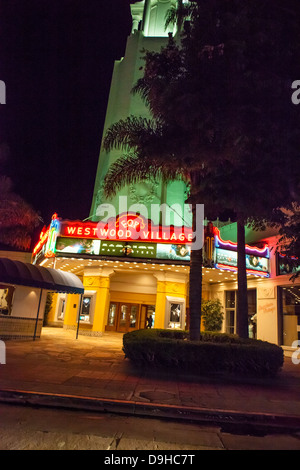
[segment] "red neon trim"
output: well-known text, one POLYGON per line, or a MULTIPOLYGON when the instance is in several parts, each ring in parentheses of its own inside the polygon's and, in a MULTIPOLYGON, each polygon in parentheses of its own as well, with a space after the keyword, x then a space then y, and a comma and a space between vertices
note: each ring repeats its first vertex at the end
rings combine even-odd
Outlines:
MULTIPOLYGON (((236 272, 238 271, 238 268, 233 266, 225 265, 221 264, 217 264, 215 265, 217 269, 223 269, 236 272)), ((259 275, 261 275, 268 278, 269 274, 267 271, 257 271, 249 269, 246 269, 246 272, 250 274, 259 275)))
POLYGON ((39 241, 37 243, 33 249, 33 254, 35 254, 44 244, 47 240, 49 233, 49 229, 45 232, 41 232, 39 241))
MULTIPOLYGON (((236 248, 237 248, 237 243, 232 242, 229 240, 226 241, 222 239, 222 238, 220 235, 220 231, 218 228, 214 227, 214 231, 215 235, 219 238, 220 242, 224 244, 228 244, 233 247, 236 248)), ((262 253, 265 251, 268 246, 266 243, 263 248, 260 248, 248 245, 247 243, 245 246, 246 248, 254 251, 254 250, 259 252, 262 253)))

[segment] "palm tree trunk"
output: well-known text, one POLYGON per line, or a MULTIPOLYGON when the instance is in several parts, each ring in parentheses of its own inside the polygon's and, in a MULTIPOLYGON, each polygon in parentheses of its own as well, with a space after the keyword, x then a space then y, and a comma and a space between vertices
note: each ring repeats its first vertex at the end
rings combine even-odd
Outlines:
POLYGON ((248 338, 248 311, 247 288, 246 261, 245 240, 245 232, 244 221, 242 218, 238 218, 237 225, 237 237, 238 277, 237 305, 236 318, 236 332, 240 337, 244 338, 248 338))
MULTIPOLYGON (((189 288, 189 297, 190 319, 190 331, 189 335, 191 340, 200 340, 201 313, 202 297, 202 277, 203 255, 202 249, 194 249, 194 251, 192 247, 191 252, 190 265, 189 288)), ((193 204, 193 232, 196 233, 196 229, 195 210, 193 204)))

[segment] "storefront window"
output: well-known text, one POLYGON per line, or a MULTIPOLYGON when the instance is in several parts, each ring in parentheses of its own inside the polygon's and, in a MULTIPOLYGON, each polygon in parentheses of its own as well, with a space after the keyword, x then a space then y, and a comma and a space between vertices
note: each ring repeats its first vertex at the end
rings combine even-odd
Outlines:
POLYGON ((13 296, 15 291, 14 287, 10 286, 11 287, 6 287, 0 288, 0 315, 10 315, 11 313, 13 296))
POLYGON ((170 303, 170 314, 168 328, 173 328, 177 329, 181 328, 182 309, 183 305, 181 304, 174 303, 170 303))
POLYGON ((92 296, 84 296, 82 303, 82 305, 80 317, 80 321, 85 322, 90 322, 91 320, 91 306, 92 296))
MULTIPOLYGON (((237 302, 236 295, 236 291, 225 291, 225 313, 226 311, 225 320, 225 329, 226 333, 231 334, 235 334, 236 316, 236 308, 237 302)), ((256 289, 250 289, 247 291, 248 311, 248 330, 249 338, 256 338, 256 333, 257 329, 256 325, 257 321, 257 312, 256 314, 257 306, 257 300, 256 289)))
POLYGON ((65 298, 60 298, 59 300, 57 316, 57 320, 62 321, 64 320, 65 308, 66 301, 65 298))
POLYGON ((300 339, 300 287, 292 286, 288 286, 286 287, 279 287, 279 293, 281 317, 281 330, 282 334, 281 343, 284 346, 291 346, 294 341, 300 339))
POLYGON ((235 324, 236 299, 236 292, 234 291, 226 291, 225 294, 225 313, 226 311, 225 320, 225 329, 226 333, 230 334, 234 334, 235 324))

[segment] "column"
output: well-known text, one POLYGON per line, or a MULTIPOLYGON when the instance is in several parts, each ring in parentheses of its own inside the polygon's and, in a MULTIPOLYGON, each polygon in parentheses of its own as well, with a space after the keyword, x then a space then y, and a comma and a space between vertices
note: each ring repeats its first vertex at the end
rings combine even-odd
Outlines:
POLYGON ((168 318, 169 312, 168 308, 171 302, 182 302, 184 306, 183 328, 184 328, 185 312, 187 297, 188 276, 185 274, 162 272, 164 273, 152 273, 157 279, 157 293, 156 298, 155 321, 154 328, 166 328, 168 323, 168 318))
POLYGON ((78 311, 80 300, 80 295, 78 294, 68 294, 67 296, 65 309, 64 322, 64 328, 69 329, 73 329, 76 327, 78 311))
POLYGON ((95 299, 93 321, 92 327, 90 332, 92 336, 98 336, 102 335, 105 330, 105 326, 107 322, 107 318, 109 309, 110 297, 110 275, 114 272, 112 268, 104 268, 91 268, 85 269, 83 280, 83 284, 86 291, 90 290, 95 292, 95 299))
POLYGON ((143 15, 143 20, 142 29, 145 35, 149 34, 148 33, 149 21, 150 16, 151 0, 145 0, 144 10, 143 15))

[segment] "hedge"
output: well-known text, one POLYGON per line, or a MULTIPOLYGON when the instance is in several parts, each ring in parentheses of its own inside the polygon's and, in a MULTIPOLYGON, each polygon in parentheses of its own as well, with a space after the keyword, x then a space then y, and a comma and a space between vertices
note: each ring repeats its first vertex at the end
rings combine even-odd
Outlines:
POLYGON ((168 370, 180 373, 191 373, 195 375, 200 375, 230 373, 236 375, 264 377, 272 377, 278 373, 283 364, 283 350, 277 345, 254 339, 243 339, 233 335, 206 332, 201 334, 200 341, 189 341, 187 332, 180 330, 167 330, 151 329, 149 330, 138 330, 124 334, 123 339, 123 349, 125 356, 137 366, 142 367, 148 367, 152 369, 168 370))

